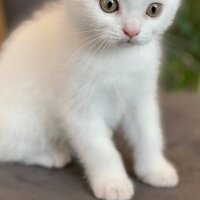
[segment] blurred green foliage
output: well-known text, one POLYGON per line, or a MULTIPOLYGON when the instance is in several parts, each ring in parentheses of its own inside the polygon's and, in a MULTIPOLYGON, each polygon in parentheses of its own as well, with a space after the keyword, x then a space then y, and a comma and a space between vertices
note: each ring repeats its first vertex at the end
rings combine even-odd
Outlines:
POLYGON ((161 79, 167 89, 172 90, 178 91, 185 90, 191 90, 200 93, 200 1, 196 0, 186 0, 184 4, 181 8, 176 20, 175 24, 172 28, 167 34, 163 42, 167 57, 166 58, 161 79))

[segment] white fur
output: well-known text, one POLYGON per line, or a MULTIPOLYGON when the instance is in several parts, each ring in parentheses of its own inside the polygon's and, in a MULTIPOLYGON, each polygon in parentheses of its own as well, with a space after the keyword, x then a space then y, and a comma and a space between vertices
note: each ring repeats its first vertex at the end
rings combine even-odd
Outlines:
POLYGON ((142 181, 151 185, 161 187, 168 187, 175 186, 178 182, 178 177, 175 169, 165 158, 163 154, 163 140, 160 125, 159 112, 156 95, 158 74, 161 57, 160 39, 162 34, 171 24, 180 3, 180 0, 162 0, 156 1, 164 4, 163 13, 157 18, 150 18, 145 15, 148 5, 154 2, 150 0, 119 0, 121 13, 108 14, 102 11, 97 0, 65 0, 65 5, 61 2, 51 4, 35 15, 31 20, 26 22, 17 29, 4 44, 0 60, 0 160, 4 162, 22 162, 28 164, 36 164, 48 167, 62 167, 70 161, 70 153, 67 143, 73 148, 84 167, 93 191, 98 198, 109 200, 125 200, 130 199, 134 192, 133 185, 126 172, 121 158, 112 141, 112 130, 120 126, 123 128, 125 136, 134 148, 135 172, 142 181), (131 40, 132 44, 125 44, 127 37, 122 31, 124 24, 130 24, 135 20, 141 29, 140 34, 131 40))

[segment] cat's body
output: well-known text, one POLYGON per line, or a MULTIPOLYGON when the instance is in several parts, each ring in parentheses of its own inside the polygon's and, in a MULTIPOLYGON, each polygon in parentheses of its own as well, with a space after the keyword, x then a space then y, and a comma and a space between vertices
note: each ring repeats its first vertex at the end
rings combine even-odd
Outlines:
MULTIPOLYGON (((85 169, 91 186, 96 196, 108 200, 127 200, 133 195, 133 186, 126 173, 120 157, 111 140, 112 130, 121 127, 130 144, 134 146, 135 170, 137 175, 145 182, 154 186, 175 186, 178 181, 175 169, 163 156, 163 141, 160 127, 159 114, 156 97, 157 81, 161 56, 161 45, 158 37, 153 38, 144 37, 132 44, 123 42, 115 47, 112 42, 100 41, 102 26, 91 29, 93 21, 87 22, 92 18, 87 12, 85 19, 81 10, 82 3, 88 9, 89 5, 83 0, 70 2, 66 0, 66 7, 62 3, 55 3, 38 14, 30 21, 25 23, 15 31, 5 44, 0 59, 0 161, 7 162, 22 162, 28 164, 36 164, 48 167, 62 167, 70 161, 70 154, 67 143, 73 148, 85 169), (83 21, 76 19, 76 14, 73 10, 73 4, 77 5, 79 17, 83 15, 83 21), (66 9, 73 18, 73 21, 66 13, 66 9)), ((170 25, 179 4, 177 0, 172 18, 161 31, 162 32, 170 25)), ((90 0, 97 10, 96 1, 90 0)), ((140 0, 132 0, 138 6, 140 0)), ((145 4, 153 3, 152 1, 144 0, 145 4)), ((171 5, 167 5, 169 10, 171 5)), ((113 31, 111 35, 117 33, 113 31)), ((130 5, 131 1, 127 0, 130 5)))

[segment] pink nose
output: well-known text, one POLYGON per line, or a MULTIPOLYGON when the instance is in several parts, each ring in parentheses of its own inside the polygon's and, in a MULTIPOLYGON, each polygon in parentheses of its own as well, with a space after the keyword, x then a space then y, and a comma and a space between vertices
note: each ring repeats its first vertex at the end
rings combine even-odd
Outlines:
POLYGON ((124 34, 128 36, 130 38, 132 38, 138 35, 139 35, 140 32, 139 29, 130 27, 125 27, 123 30, 124 34))

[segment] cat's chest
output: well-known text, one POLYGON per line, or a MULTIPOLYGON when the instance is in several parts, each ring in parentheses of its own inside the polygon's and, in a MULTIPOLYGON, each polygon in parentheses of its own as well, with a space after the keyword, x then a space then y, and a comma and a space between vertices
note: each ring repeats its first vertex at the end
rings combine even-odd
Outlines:
MULTIPOLYGON (((88 64, 89 57, 85 57, 85 59, 81 64, 75 71, 75 75, 71 77, 74 82, 78 86, 74 88, 76 88, 79 90, 89 90, 86 93, 92 96, 98 96, 108 100, 106 101, 113 101, 114 98, 117 103, 118 97, 119 97, 125 101, 134 101, 141 93, 145 92, 151 84, 151 80, 153 80, 156 74, 155 70, 157 70, 157 62, 155 62, 156 59, 151 58, 146 51, 138 52, 134 52, 129 52, 122 54, 109 54, 108 56, 100 57, 96 57, 92 62, 88 64)), ((77 91, 76 94, 80 92, 81 91, 77 91)))
POLYGON ((149 88, 148 87, 150 86, 149 75, 147 71, 145 71, 145 67, 142 62, 138 63, 131 62, 129 63, 119 63, 115 64, 116 69, 106 71, 100 75, 96 80, 96 84, 93 85, 95 93, 95 101, 93 102, 96 109, 98 109, 102 114, 107 123, 112 127, 116 126, 125 112, 129 109, 134 109, 139 99, 144 97, 144 95, 149 88))
POLYGON ((90 110, 95 110, 95 113, 100 113, 110 126, 114 127, 118 123, 120 119, 129 107, 134 107, 136 102, 141 98, 143 98, 145 93, 148 91, 153 83, 152 83, 154 71, 154 67, 156 63, 154 63, 155 59, 151 63, 151 58, 147 56, 143 59, 145 51, 141 53, 134 52, 133 54, 126 54, 122 56, 114 55, 115 56, 102 57, 94 59, 94 62, 90 61, 93 64, 88 64, 89 57, 85 57, 85 60, 80 62, 79 68, 73 68, 73 76, 71 73, 70 79, 71 81, 69 85, 70 94, 77 98, 69 98, 72 99, 77 99, 78 102, 82 102, 82 106, 93 108, 90 110))
POLYGON ((135 88, 137 80, 131 77, 127 74, 123 74, 112 73, 114 74, 104 75, 103 79, 99 80, 99 82, 96 87, 95 92, 96 90, 95 95, 94 94, 95 99, 92 103, 94 107, 94 109, 98 111, 108 125, 110 127, 115 128, 116 126, 120 121, 122 117, 126 111, 130 106, 134 108, 134 102, 136 97, 137 91, 136 93, 137 88, 136 87, 135 88))
POLYGON ((106 95, 111 94, 115 94, 122 97, 123 98, 128 100, 129 98, 133 99, 135 94, 136 95, 148 86, 148 81, 153 77, 151 77, 154 69, 150 66, 148 64, 147 60, 144 60, 136 58, 130 57, 125 58, 127 59, 123 59, 119 60, 117 59, 111 63, 103 62, 96 66, 97 68, 101 68, 103 66, 107 67, 97 76, 96 80, 96 84, 97 90, 98 90, 102 91, 102 95, 104 92, 106 95))

